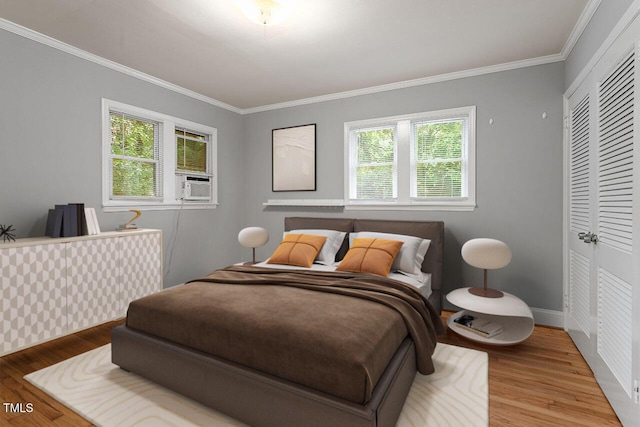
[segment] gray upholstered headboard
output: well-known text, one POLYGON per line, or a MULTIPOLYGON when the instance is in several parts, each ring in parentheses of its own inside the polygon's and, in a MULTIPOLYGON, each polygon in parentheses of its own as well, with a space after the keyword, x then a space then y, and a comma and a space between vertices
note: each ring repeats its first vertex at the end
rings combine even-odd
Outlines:
MULTIPOLYGON (((432 240, 422 265, 422 271, 426 272, 431 274, 431 283, 432 293, 429 299, 439 313, 442 307, 442 292, 441 294, 443 275, 444 247, 444 223, 440 221, 423 221, 377 220, 332 218, 286 217, 284 227, 285 231, 296 229, 329 229, 348 232, 370 231, 409 235, 432 240)), ((341 259, 346 252, 348 243, 346 238, 344 243, 336 258, 341 259)))

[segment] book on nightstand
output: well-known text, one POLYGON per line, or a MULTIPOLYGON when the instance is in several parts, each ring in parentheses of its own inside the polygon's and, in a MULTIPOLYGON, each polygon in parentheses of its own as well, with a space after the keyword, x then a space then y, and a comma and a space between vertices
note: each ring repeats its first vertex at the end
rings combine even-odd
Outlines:
POLYGON ((502 325, 481 317, 468 314, 465 314, 453 320, 459 326, 486 338, 490 338, 495 336, 502 332, 502 325))

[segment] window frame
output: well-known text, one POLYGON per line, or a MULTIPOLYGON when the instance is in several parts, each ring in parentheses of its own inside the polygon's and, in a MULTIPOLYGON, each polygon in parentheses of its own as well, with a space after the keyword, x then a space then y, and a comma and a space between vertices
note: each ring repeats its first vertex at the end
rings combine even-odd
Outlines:
POLYGON ((125 211, 130 209, 149 210, 190 209, 209 209, 217 207, 217 129, 212 127, 123 103, 102 98, 102 207, 105 212, 125 211), (111 178, 111 139, 110 120, 111 112, 123 113, 140 119, 158 123, 158 148, 161 173, 160 181, 161 195, 157 198, 145 198, 113 196, 111 178), (207 173, 182 171, 177 169, 177 157, 176 128, 207 135, 207 173), (184 174, 210 177, 212 189, 211 201, 191 201, 175 199, 179 191, 176 184, 176 174, 184 174))
POLYGON ((471 211, 476 208, 476 106, 466 106, 462 107, 412 114, 355 121, 344 123, 344 174, 344 199, 345 209, 380 210, 436 210, 471 211), (465 117, 467 121, 467 142, 463 142, 462 197, 442 198, 421 198, 411 196, 415 189, 414 183, 416 164, 414 145, 414 123, 457 119, 465 117), (352 136, 353 131, 370 129, 395 125, 396 151, 396 198, 365 200, 352 198, 357 187, 356 177, 357 159, 355 140, 352 136))

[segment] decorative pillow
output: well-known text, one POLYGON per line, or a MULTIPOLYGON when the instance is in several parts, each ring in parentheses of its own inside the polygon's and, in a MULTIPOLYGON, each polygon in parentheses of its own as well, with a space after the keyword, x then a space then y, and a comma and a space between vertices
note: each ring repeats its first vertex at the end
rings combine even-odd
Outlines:
POLYGON ((326 240, 314 262, 326 265, 334 264, 336 255, 342 245, 347 233, 334 230, 318 229, 297 229, 284 233, 284 237, 288 234, 303 234, 325 236, 326 240))
POLYGON ((392 265, 404 242, 377 238, 356 238, 344 258, 335 270, 342 271, 370 273, 382 276, 388 276, 392 265))
POLYGON ((350 234, 350 242, 358 238, 378 238, 401 241, 403 245, 391 268, 392 271, 401 273, 419 280, 423 277, 422 266, 423 261, 430 244, 430 240, 412 236, 386 233, 372 232, 359 232, 350 234))
POLYGON ((310 267, 326 240, 326 237, 303 234, 287 234, 279 246, 275 251, 267 262, 270 264, 279 264, 292 265, 306 267, 310 267))

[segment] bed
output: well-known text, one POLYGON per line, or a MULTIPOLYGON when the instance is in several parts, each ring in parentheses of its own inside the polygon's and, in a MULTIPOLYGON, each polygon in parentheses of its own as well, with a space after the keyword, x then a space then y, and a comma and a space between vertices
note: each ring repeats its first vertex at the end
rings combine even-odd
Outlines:
MULTIPOLYGON (((126 324, 112 331, 112 361, 123 369, 134 372, 250 425, 259 426, 280 426, 287 425, 394 426, 417 371, 428 373, 433 370, 428 353, 435 347, 435 334, 445 332, 440 320, 444 226, 442 222, 396 221, 293 217, 285 219, 285 231, 314 230, 334 230, 361 237, 360 243, 376 233, 411 236, 429 240, 428 249, 421 264, 419 284, 407 286, 396 280, 345 271, 332 271, 331 263, 322 271, 284 268, 280 265, 232 266, 217 271, 204 278, 134 302, 130 305, 126 324), (428 297, 429 304, 422 303, 428 297)), ((341 261, 354 241, 346 237, 330 256, 341 261)))

